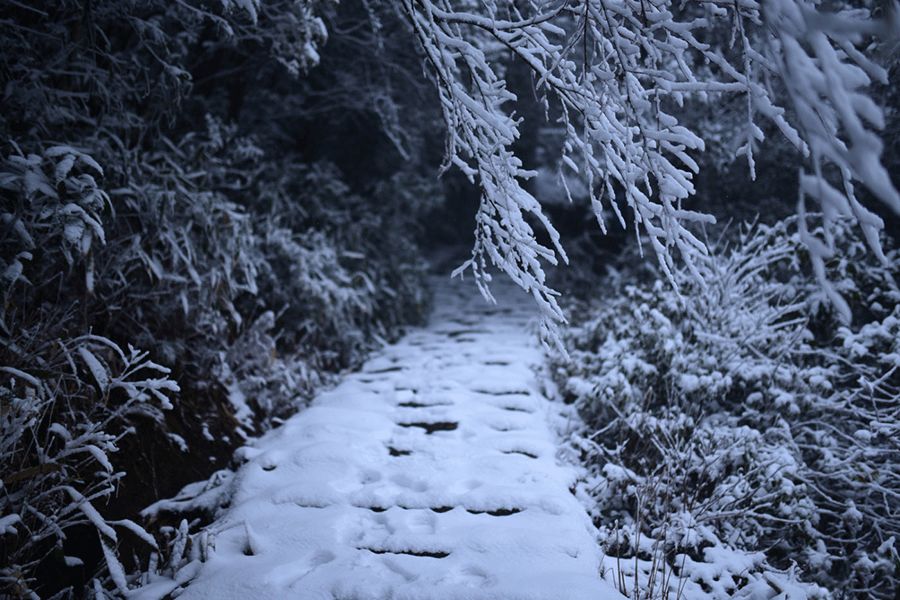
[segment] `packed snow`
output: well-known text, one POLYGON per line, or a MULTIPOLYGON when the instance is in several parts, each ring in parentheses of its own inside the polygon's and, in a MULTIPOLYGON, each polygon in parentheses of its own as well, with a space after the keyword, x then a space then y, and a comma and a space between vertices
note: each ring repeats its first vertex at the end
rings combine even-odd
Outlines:
POLYGON ((337 387, 318 396, 312 405, 242 452, 249 460, 237 475, 233 500, 227 512, 210 527, 214 549, 180 599, 280 598, 377 600, 478 599, 601 599, 622 597, 600 577, 601 555, 588 515, 570 491, 577 476, 575 468, 557 459, 556 428, 562 420, 562 407, 544 397, 532 367, 542 358, 529 319, 534 314, 527 296, 508 288, 497 306, 485 302, 467 286, 441 285, 437 291, 436 306, 430 325, 385 348, 337 387))

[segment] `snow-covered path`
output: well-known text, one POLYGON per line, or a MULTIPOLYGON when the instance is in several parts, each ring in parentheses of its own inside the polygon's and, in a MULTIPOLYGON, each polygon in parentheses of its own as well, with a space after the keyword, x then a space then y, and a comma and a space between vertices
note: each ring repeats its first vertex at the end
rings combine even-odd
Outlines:
POLYGON ((622 597, 599 578, 600 555, 585 510, 569 491, 575 471, 557 462, 555 437, 550 423, 559 419, 559 407, 542 396, 531 366, 540 360, 540 352, 528 323, 534 308, 522 294, 502 289, 497 307, 486 304, 469 285, 439 283, 430 325, 387 347, 336 388, 320 395, 310 407, 255 444, 250 461, 240 470, 231 509, 210 528, 215 534, 215 551, 180 599, 296 598, 301 600, 604 599, 622 597))

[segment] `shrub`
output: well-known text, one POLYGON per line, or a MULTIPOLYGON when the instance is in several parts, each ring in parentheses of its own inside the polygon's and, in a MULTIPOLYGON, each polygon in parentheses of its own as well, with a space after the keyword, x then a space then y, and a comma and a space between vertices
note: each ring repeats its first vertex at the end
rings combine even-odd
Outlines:
MULTIPOLYGON (((258 87, 257 98, 297 106, 296 87, 281 83, 315 65, 326 34, 315 3, 275 2, 58 1, 33 7, 18 3, 3 8, 0 66, 5 91, 0 102, 0 418, 0 596, 81 596, 84 586, 121 592, 145 579, 127 573, 171 569, 147 564, 147 552, 178 555, 167 543, 184 544, 187 532, 177 533, 164 523, 151 535, 133 520, 143 506, 227 465, 234 447, 304 403, 332 374, 360 361, 367 351, 422 316, 428 303, 411 221, 427 203, 397 191, 396 177, 363 169, 353 173, 353 190, 342 171, 303 145, 282 121, 252 106, 241 112, 238 86, 208 84, 225 72, 258 87), (179 469, 156 468, 178 459, 179 469)), ((421 189, 425 196, 437 196, 433 182, 421 189)))
POLYGON ((572 308, 573 326, 566 337, 572 361, 555 360, 555 373, 561 388, 582 412, 588 427, 574 440, 590 471, 579 492, 590 505, 608 551, 612 579, 628 589, 648 590, 665 576, 681 581, 668 589, 672 596, 725 598, 765 592, 765 598, 790 589, 807 596, 890 597, 900 581, 897 549, 900 449, 897 445, 900 388, 899 335, 900 300, 894 280, 900 255, 893 249, 885 265, 864 254, 864 244, 844 225, 836 238, 842 256, 828 264, 829 277, 856 312, 857 327, 842 326, 820 286, 810 278, 808 258, 789 222, 772 226, 746 225, 732 243, 713 244, 715 251, 699 266, 701 279, 683 270, 675 272, 676 289, 659 280, 631 286, 619 282, 601 301, 572 308))

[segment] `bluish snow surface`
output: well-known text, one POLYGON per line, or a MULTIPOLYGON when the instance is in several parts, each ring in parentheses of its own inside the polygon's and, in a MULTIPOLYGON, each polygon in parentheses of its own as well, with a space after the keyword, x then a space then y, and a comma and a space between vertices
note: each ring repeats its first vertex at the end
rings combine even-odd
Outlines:
POLYGON ((348 376, 340 386, 322 394, 308 408, 256 443, 248 452, 250 460, 237 474, 237 490, 230 509, 209 529, 215 536, 215 550, 180 598, 184 600, 218 600, 260 598, 296 598, 304 600, 476 600, 602 600, 622 597, 598 576, 602 557, 585 510, 569 491, 576 477, 575 469, 558 461, 553 423, 559 421, 561 407, 542 396, 532 367, 542 355, 528 322, 535 312, 527 297, 510 289, 501 290, 498 306, 487 304, 468 284, 439 284, 430 326, 414 331, 370 360, 359 373, 348 376))

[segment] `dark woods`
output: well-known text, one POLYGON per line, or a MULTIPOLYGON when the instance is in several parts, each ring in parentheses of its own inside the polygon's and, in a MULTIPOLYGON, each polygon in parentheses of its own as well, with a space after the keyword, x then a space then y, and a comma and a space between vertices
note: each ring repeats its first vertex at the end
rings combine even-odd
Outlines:
MULTIPOLYGON (((228 465, 232 451, 247 437, 304 402, 329 374, 356 363, 372 344, 421 319, 427 305, 416 221, 439 197, 432 170, 421 176, 421 165, 434 150, 400 126, 400 112, 425 124, 416 132, 428 132, 422 82, 395 68, 412 54, 386 23, 382 29, 359 5, 317 16, 302 2, 66 1, 0 4, 0 199, 0 269, 2 300, 0 311, 0 476, 0 593, 18 597, 80 594, 107 560, 133 572, 158 543, 134 523, 140 508, 228 465)), ((109 588, 109 575, 102 575, 95 585, 109 588)), ((161 540, 178 532, 164 526, 161 540)))

